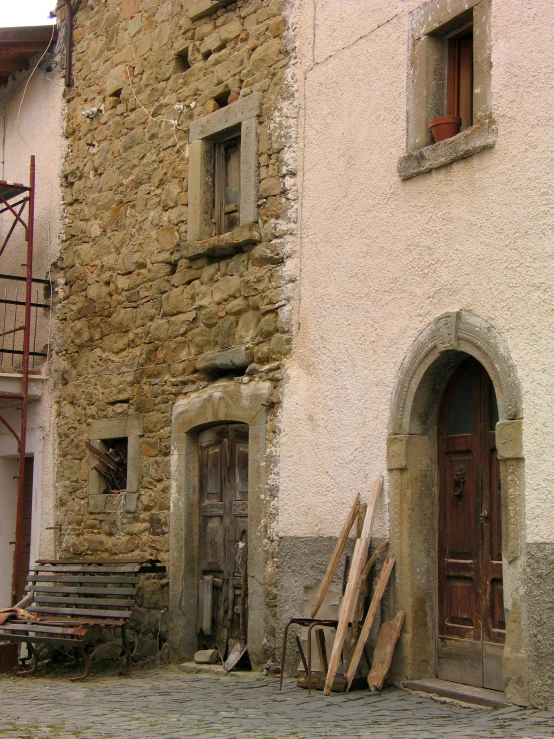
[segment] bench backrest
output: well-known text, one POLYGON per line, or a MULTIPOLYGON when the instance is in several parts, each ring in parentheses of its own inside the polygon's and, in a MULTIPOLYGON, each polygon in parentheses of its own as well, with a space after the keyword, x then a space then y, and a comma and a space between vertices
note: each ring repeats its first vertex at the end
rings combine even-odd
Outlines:
POLYGON ((33 594, 33 603, 24 607, 42 619, 55 620, 74 620, 83 623, 95 623, 108 626, 128 621, 136 600, 139 570, 145 562, 64 562, 60 561, 47 563, 39 561, 30 569, 26 591, 33 594))

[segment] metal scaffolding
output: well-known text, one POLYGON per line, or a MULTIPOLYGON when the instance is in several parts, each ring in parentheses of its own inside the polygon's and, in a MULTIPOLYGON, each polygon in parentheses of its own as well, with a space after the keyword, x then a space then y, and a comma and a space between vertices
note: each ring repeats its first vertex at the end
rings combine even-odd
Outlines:
POLYGON ((0 421, 16 439, 19 462, 17 480, 17 505, 14 560, 13 564, 12 597, 15 603, 18 575, 22 552, 22 534, 27 424, 29 389, 30 360, 36 357, 46 357, 47 353, 43 351, 36 352, 37 313, 39 308, 49 308, 49 304, 32 299, 33 284, 50 285, 48 280, 33 278, 34 209, 35 205, 35 157, 31 156, 29 185, 7 181, 0 181, 0 213, 13 219, 0 248, 0 259, 5 254, 12 236, 23 228, 26 245, 26 259, 20 266, 25 268, 25 275, 5 274, 0 273, 0 280, 7 280, 15 284, 14 296, 4 287, 4 295, 0 299, 0 304, 3 308, 3 323, 1 336, 0 357, 3 365, 5 355, 21 358, 21 392, 0 391, 0 399, 11 399, 20 411, 20 427, 17 431, 0 412, 0 421), (24 282, 24 300, 18 298, 18 287, 24 282), (20 317, 20 308, 24 308, 24 316, 20 317))

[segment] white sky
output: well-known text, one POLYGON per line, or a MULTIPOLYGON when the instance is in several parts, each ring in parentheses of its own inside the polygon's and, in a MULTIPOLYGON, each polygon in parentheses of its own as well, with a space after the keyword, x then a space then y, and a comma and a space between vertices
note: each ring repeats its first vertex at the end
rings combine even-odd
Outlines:
POLYGON ((49 12, 55 8, 56 0, 0 0, 0 27, 46 25, 54 22, 48 18, 49 12))

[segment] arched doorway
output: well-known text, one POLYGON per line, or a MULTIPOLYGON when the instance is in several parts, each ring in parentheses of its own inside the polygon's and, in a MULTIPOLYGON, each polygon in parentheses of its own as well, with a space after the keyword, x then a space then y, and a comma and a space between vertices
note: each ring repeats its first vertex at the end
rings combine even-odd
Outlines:
POLYGON ((503 690, 502 659, 506 628, 503 595, 500 469, 496 450, 495 428, 498 421, 498 409, 492 381, 481 364, 472 358, 467 358, 457 369, 447 384, 440 406, 437 429, 437 477, 438 481, 437 574, 438 593, 437 656, 437 676, 442 679, 474 686, 503 690))
MULTIPOLYGON (((399 369, 392 399, 387 446, 387 465, 389 472, 389 486, 391 543, 396 559, 392 597, 392 609, 406 612, 405 624, 393 665, 392 677, 398 681, 436 678, 440 671, 438 649, 440 616, 438 530, 440 476, 436 474, 439 467, 438 428, 442 402, 446 397, 446 390, 461 366, 470 358, 474 359, 492 382, 497 402, 499 419, 494 432, 501 484, 500 504, 503 594, 495 585, 498 598, 503 601, 506 629, 502 659, 502 683, 507 701, 524 705, 528 703, 528 641, 524 560, 524 523, 525 483, 522 441, 522 397, 516 370, 508 347, 494 327, 475 314, 463 310, 441 315, 426 326, 411 344, 399 369)), ((450 481, 453 487, 455 466, 450 481)))

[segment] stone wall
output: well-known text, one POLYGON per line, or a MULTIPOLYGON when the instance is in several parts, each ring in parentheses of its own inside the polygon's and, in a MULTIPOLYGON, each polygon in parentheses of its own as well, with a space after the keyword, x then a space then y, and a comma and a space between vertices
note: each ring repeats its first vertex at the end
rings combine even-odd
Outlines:
MULTIPOLYGON (((276 486, 272 458, 276 454, 283 361, 291 348, 289 301, 294 285, 283 269, 287 240, 292 232, 293 174, 284 175, 283 156, 288 134, 282 108, 287 101, 286 71, 290 56, 281 0, 202 1, 111 0, 81 2, 75 16, 73 86, 67 90, 66 136, 69 144, 64 191, 66 230, 58 271, 57 313, 59 325, 54 366, 57 395, 57 468, 58 556, 125 557, 152 555, 168 561, 171 412, 176 401, 226 375, 238 383, 272 382, 268 413, 268 485, 265 547, 268 553, 268 605, 274 614, 275 596, 272 556, 276 486), (189 123, 256 92, 263 94, 258 122, 258 221, 242 225, 229 235, 192 244, 187 242, 189 174, 188 133, 189 123), (138 495, 103 509, 90 496, 89 475, 95 461, 85 449, 92 421, 140 416, 138 495)), ((166 635, 163 614, 167 606, 167 581, 153 579, 144 582, 139 621, 152 636, 146 651, 157 648, 166 635)))

